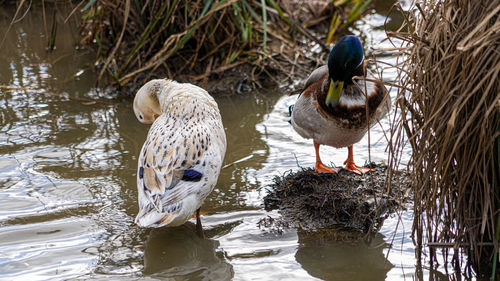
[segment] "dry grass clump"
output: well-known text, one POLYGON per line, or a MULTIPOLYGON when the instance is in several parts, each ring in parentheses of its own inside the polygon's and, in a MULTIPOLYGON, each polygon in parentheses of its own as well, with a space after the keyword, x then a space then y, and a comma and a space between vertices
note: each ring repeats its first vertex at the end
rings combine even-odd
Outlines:
POLYGON ((429 246, 431 260, 436 261, 435 249, 443 247, 446 258, 450 247, 455 249, 452 259, 455 268, 462 268, 460 252, 465 252, 468 258, 467 270, 473 269, 481 273, 495 274, 500 225, 500 167, 499 162, 500 140, 500 97, 499 93, 500 61, 500 0, 486 1, 451 0, 437 1, 423 0, 414 5, 413 13, 406 14, 407 20, 402 31, 388 35, 404 40, 407 48, 403 49, 404 62, 398 66, 402 79, 397 104, 401 111, 400 120, 393 132, 398 144, 408 141, 413 150, 411 161, 414 196, 414 238, 418 246, 420 258, 424 246, 429 246), (408 140, 401 133, 404 129, 408 140))
POLYGON ((402 172, 393 174, 392 183, 401 187, 401 189, 393 188, 390 193, 385 191, 386 175, 387 166, 372 163, 371 167, 376 170, 364 175, 359 175, 346 171, 342 171, 337 174, 320 174, 311 169, 305 169, 294 173, 290 172, 280 177, 275 177, 274 182, 270 187, 269 193, 264 197, 264 205, 267 210, 278 209, 287 224, 304 230, 315 231, 322 229, 346 229, 367 234, 376 232, 381 226, 384 220, 388 215, 396 210, 401 198, 400 193, 404 192, 404 187, 408 186, 407 175, 402 172))
POLYGON ((161 1, 157 0, 117 1, 94 0, 79 8, 84 12, 84 23, 81 28, 83 42, 97 45, 101 59, 99 80, 106 71, 120 85, 140 83, 155 76, 177 77, 184 75, 184 79, 193 82, 204 79, 213 74, 219 74, 244 64, 253 66, 249 79, 259 86, 256 78, 261 73, 266 73, 268 77, 280 77, 272 72, 277 71, 287 79, 303 76, 328 53, 318 51, 330 49, 324 41, 332 42, 335 33, 343 30, 355 21, 367 7, 371 0, 304 1, 290 0, 217 0, 161 1), (315 33, 315 28, 324 32, 315 33), (314 46, 317 52, 310 52, 314 46))

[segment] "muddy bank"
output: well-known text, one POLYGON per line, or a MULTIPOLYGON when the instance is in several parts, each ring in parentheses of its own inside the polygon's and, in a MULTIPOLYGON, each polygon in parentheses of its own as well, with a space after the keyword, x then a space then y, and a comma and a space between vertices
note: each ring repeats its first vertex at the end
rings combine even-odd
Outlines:
POLYGON ((319 174, 310 168, 294 173, 289 173, 274 179, 274 184, 270 185, 269 194, 263 199, 266 210, 278 209, 283 217, 278 219, 268 218, 267 221, 262 221, 260 225, 268 228, 279 229, 285 227, 297 227, 303 230, 315 230, 326 229, 345 230, 345 233, 353 232, 364 233, 377 230, 382 224, 384 219, 409 198, 406 191, 409 183, 407 173, 399 172, 393 176, 391 189, 387 191, 385 186, 387 165, 372 165, 375 171, 364 175, 359 175, 343 170, 336 175, 328 174, 319 174))

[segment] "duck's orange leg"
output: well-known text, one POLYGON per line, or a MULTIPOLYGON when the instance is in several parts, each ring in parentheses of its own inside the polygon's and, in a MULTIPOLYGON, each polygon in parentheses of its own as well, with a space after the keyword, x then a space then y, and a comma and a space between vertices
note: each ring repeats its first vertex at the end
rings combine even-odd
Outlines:
POLYGON ((348 147, 348 157, 346 161, 344 162, 345 166, 344 170, 345 169, 347 170, 355 173, 361 175, 368 172, 373 171, 375 170, 367 168, 366 168, 355 165, 353 158, 353 147, 352 145, 348 147))
POLYGON ((315 171, 319 173, 331 173, 335 174, 339 172, 341 168, 337 168, 329 167, 323 164, 321 161, 319 154, 319 145, 314 139, 314 144, 316 155, 316 160, 315 171))

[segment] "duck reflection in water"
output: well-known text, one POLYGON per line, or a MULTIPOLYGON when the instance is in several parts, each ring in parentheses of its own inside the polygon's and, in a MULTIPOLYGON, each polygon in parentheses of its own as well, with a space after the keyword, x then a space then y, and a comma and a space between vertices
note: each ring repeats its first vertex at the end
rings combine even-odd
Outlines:
MULTIPOLYGON (((337 280, 342 281, 357 280, 386 280, 387 273, 393 266, 385 257, 383 251, 387 246, 383 239, 383 235, 376 233, 370 243, 359 241, 348 242, 344 241, 338 241, 338 237, 339 233, 334 233, 335 239, 331 238, 331 234, 323 236, 323 235, 316 233, 299 232, 299 247, 296 253, 295 258, 310 275, 325 280, 337 280)), ((352 233, 347 235, 352 237, 352 233)))
POLYGON ((222 252, 216 252, 220 242, 216 240, 200 237, 196 232, 194 223, 188 222, 180 227, 152 229, 146 242, 144 258, 144 275, 162 279, 164 278, 176 280, 231 280, 234 275, 232 266, 226 262, 222 252))

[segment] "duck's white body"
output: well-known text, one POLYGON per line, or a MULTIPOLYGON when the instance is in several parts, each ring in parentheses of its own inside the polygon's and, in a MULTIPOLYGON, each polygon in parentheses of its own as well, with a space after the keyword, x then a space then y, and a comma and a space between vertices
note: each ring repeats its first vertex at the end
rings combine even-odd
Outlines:
POLYGON ((158 102, 162 111, 152 115, 159 115, 151 126, 138 160, 137 183, 140 210, 135 220, 138 225, 145 227, 179 226, 192 217, 193 213, 200 208, 208 194, 213 190, 218 178, 226 150, 226 137, 218 107, 214 99, 203 89, 190 84, 179 83, 169 80, 152 80, 142 87, 139 91, 134 102, 134 110, 140 121, 146 117, 147 110, 138 110, 142 107, 140 99, 153 97, 152 103, 158 102))

